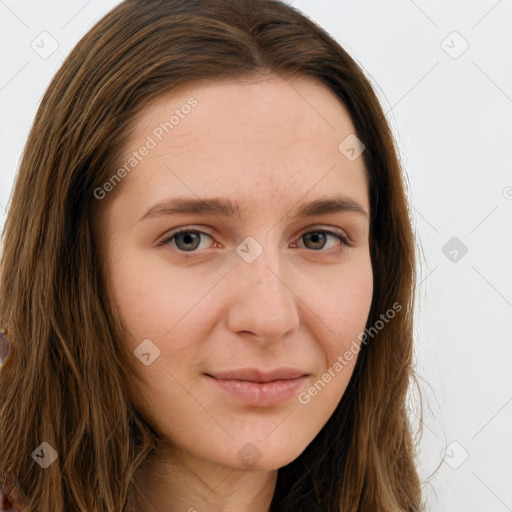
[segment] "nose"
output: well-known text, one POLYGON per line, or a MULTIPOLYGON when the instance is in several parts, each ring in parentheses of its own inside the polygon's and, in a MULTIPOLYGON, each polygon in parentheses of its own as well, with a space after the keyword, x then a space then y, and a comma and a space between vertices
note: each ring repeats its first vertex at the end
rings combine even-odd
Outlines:
POLYGON ((228 315, 228 326, 231 331, 236 333, 245 332, 262 341, 276 341, 292 333, 298 329, 300 319, 297 304, 298 299, 288 273, 283 272, 278 250, 264 249, 260 256, 250 264, 241 259, 236 264, 236 268, 232 274, 230 299, 231 304, 228 315))

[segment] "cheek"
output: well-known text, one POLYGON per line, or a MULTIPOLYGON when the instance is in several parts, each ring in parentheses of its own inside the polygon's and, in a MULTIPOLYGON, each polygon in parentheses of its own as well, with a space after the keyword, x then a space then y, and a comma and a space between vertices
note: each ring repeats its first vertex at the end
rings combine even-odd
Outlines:
POLYGON ((160 402, 163 388, 169 393, 188 378, 187 371, 201 363, 205 356, 203 341, 208 338, 209 326, 208 319, 214 320, 213 314, 215 306, 209 292, 225 272, 210 272, 187 269, 169 269, 170 265, 164 258, 148 263, 147 255, 133 251, 130 255, 126 250, 126 256, 116 265, 112 267, 111 279, 115 304, 123 327, 124 335, 123 342, 128 353, 128 365, 140 387, 138 394, 151 398, 150 402, 160 402), (150 351, 148 367, 138 356, 150 351))
POLYGON ((335 410, 347 387, 356 364, 371 305, 373 290, 373 275, 369 257, 361 259, 358 264, 337 273, 326 283, 316 298, 321 310, 317 313, 327 328, 323 330, 325 334, 316 338, 321 346, 325 363, 322 369, 309 384, 310 384, 297 398, 298 403, 309 411, 309 416, 314 426, 313 430, 320 429, 335 410))
POLYGON ((141 341, 146 338, 161 340, 186 316, 190 313, 201 298, 207 292, 210 279, 190 279, 192 273, 185 271, 170 271, 164 259, 148 264, 148 260, 135 252, 121 261, 113 269, 111 276, 115 303, 124 328, 131 342, 141 341))
POLYGON ((371 306, 373 291, 373 276, 370 258, 369 255, 358 260, 354 265, 348 266, 326 281, 319 292, 319 302, 321 306, 320 314, 330 328, 332 335, 329 340, 326 350, 331 359, 336 357, 351 345, 352 339, 359 342, 358 335, 364 331, 371 306))

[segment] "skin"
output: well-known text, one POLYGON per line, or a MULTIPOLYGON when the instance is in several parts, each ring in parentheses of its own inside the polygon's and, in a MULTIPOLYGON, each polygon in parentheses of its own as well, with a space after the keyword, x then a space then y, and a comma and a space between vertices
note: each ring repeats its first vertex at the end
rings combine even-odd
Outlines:
POLYGON ((136 479, 148 498, 147 510, 268 512, 278 470, 298 457, 328 421, 344 393, 356 363, 356 356, 307 404, 298 403, 297 394, 308 390, 353 343, 364 329, 371 306, 373 278, 369 249, 369 218, 352 211, 292 219, 292 214, 299 203, 337 194, 349 196, 369 213, 369 199, 363 157, 350 161, 338 149, 338 144, 355 131, 346 109, 325 86, 307 78, 286 79, 271 75, 241 80, 216 82, 160 97, 137 117, 125 157, 142 146, 155 128, 192 96, 199 102, 123 180, 103 204, 101 244, 114 301, 123 326, 136 393, 132 401, 163 438, 158 452, 141 467, 136 479), (309 374, 303 386, 290 398, 274 406, 247 406, 218 387, 205 373, 247 367, 274 368, 295 367, 309 374), (242 218, 192 214, 174 214, 139 220, 151 206, 175 196, 227 198, 240 203, 242 218), (264 251, 250 264, 235 251, 248 235, 254 238, 264 251), (149 338, 161 354, 147 367, 134 354, 135 348, 149 338), (303 235, 323 229, 340 230, 354 245, 346 247, 334 234, 315 240, 303 235), (207 233, 162 243, 176 228, 186 227, 207 233), (242 449, 258 455, 248 464, 238 455, 242 449))

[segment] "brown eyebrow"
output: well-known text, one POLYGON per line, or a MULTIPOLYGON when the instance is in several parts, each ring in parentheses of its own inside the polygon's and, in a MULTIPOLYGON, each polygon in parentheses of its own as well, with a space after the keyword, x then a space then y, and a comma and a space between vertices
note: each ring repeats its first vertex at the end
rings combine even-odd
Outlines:
MULTIPOLYGON (((242 218, 241 209, 239 204, 228 199, 214 198, 199 199, 184 197, 177 197, 157 204, 150 208, 142 217, 139 222, 148 218, 155 218, 168 215, 179 214, 194 214, 220 216, 242 218)), ((354 212, 368 218, 368 212, 355 201, 351 198, 344 196, 331 197, 323 198, 299 205, 292 217, 294 219, 302 217, 318 216, 335 213, 354 212)))

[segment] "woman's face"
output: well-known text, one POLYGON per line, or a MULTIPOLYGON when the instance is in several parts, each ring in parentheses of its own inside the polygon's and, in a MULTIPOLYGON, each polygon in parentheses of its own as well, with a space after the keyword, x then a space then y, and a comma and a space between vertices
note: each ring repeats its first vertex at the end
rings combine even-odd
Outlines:
POLYGON ((184 456, 236 469, 277 469, 296 459, 326 423, 342 397, 357 361, 345 355, 357 353, 360 332, 364 331, 371 304, 373 281, 369 247, 369 202, 365 170, 348 113, 333 94, 323 86, 308 79, 283 80, 274 76, 267 79, 218 82, 161 97, 135 120, 133 136, 118 168, 112 170, 123 182, 106 185, 98 198, 106 194, 102 246, 115 305, 126 333, 124 341, 131 355, 130 368, 138 394, 132 398, 152 426, 184 456), (105 193, 118 186, 112 197, 105 193), (177 228, 188 230, 175 236, 177 228), (354 246, 344 245, 343 236, 354 246))

